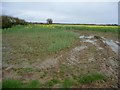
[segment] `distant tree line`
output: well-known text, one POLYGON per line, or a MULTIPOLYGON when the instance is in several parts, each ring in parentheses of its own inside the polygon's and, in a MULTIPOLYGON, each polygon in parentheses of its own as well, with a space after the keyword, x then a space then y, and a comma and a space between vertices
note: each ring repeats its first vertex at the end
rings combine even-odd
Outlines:
POLYGON ((1 19, 0 26, 1 27, 3 28, 1 29, 8 28, 9 28, 15 25, 24 25, 28 23, 25 21, 25 20, 14 17, 3 15, 1 16, 0 17, 0 21, 1 19))

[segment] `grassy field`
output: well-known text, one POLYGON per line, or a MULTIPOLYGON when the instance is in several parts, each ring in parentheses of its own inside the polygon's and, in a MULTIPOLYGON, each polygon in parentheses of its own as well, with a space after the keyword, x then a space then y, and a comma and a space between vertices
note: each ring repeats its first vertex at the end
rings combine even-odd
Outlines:
MULTIPOLYGON (((75 33, 66 31, 66 30, 61 29, 57 29, 52 26, 47 25, 43 26, 45 25, 29 25, 25 26, 17 26, 9 29, 3 30, 3 39, 6 39, 5 42, 10 44, 11 48, 13 47, 14 51, 15 54, 15 52, 25 54, 27 53, 26 57, 27 56, 35 57, 37 56, 41 56, 43 57, 50 54, 61 50, 65 48, 69 48, 74 42, 78 37, 75 33), (7 39, 7 42, 6 41, 7 39)), ((4 41, 3 42, 4 44, 4 41)))
MULTIPOLYGON (((58 57, 60 52, 65 53, 65 51, 70 49, 79 43, 79 35, 82 33, 76 33, 79 32, 86 32, 84 33, 95 32, 97 36, 97 34, 102 33, 106 35, 111 35, 116 37, 116 36, 118 32, 118 27, 116 26, 104 26, 84 25, 59 25, 55 24, 51 25, 35 25, 29 24, 31 25, 23 25, 25 26, 18 25, 11 28, 5 29, 2 30, 3 46, 2 45, 3 51, 3 69, 5 69, 10 65, 14 66, 17 65, 22 67, 22 63, 25 68, 14 69, 15 72, 17 72, 17 75, 25 75, 32 72, 35 73, 39 73, 37 77, 39 77, 47 81, 41 81, 35 78, 35 80, 21 80, 20 77, 17 81, 17 78, 9 78, 3 77, 3 88, 28 88, 28 87, 32 88, 51 87, 61 87, 67 88, 74 87, 78 87, 84 84, 94 83, 94 82, 106 80, 106 76, 103 74, 95 71, 89 73, 87 72, 82 74, 74 75, 75 74, 80 72, 80 69, 78 72, 76 67, 68 67, 62 64, 57 72, 52 71, 52 69, 48 70, 49 72, 48 74, 47 69, 40 71, 38 69, 34 69, 32 65, 35 62, 39 64, 40 63, 45 59, 58 54, 58 57), (66 73, 71 73, 72 76, 67 75, 66 73), (48 79, 44 78, 46 77, 50 78, 48 79), (36 61, 39 59, 39 62, 36 61)), ((30 78, 28 75, 28 79, 30 78)), ((57 68, 52 68, 55 69, 57 68)), ((81 71, 82 73, 82 68, 81 71)))

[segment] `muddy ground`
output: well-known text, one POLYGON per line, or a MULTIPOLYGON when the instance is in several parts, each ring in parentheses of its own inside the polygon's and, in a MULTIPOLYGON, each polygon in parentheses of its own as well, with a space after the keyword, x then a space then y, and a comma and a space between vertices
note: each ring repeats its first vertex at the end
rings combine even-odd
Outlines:
MULTIPOLYGON (((108 38, 106 35, 96 34, 84 32, 75 32, 79 34, 79 39, 76 43, 75 45, 70 48, 65 50, 66 51, 61 51, 53 56, 45 57, 45 59, 41 61, 40 59, 35 60, 30 62, 27 58, 21 57, 20 60, 16 61, 6 61, 8 60, 3 61, 3 79, 9 78, 18 79, 22 80, 24 82, 28 82, 31 80, 37 79, 38 80, 43 83, 45 83, 50 80, 54 78, 55 78, 62 82, 65 78, 73 79, 76 77, 77 77, 81 76, 85 74, 99 72, 97 73, 102 73, 106 78, 106 79, 101 81, 95 82, 88 84, 80 84, 76 83, 71 87, 80 87, 84 88, 89 87, 113 87, 117 87, 118 81, 118 48, 120 43, 118 41, 116 36, 116 38, 108 35, 108 38)), ((3 46, 3 51, 7 51, 7 57, 3 57, 5 58, 9 58, 10 54, 9 52, 10 48, 6 46, 4 48, 3 46)), ((58 83, 51 87, 60 87, 62 86, 58 83)))

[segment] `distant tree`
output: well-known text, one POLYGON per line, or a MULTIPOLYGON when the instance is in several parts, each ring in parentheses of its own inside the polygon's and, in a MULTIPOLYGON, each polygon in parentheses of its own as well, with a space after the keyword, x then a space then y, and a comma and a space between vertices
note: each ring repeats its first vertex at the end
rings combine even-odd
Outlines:
POLYGON ((48 20, 47 18, 47 23, 50 24, 54 23, 53 22, 53 20, 49 18, 48 20))

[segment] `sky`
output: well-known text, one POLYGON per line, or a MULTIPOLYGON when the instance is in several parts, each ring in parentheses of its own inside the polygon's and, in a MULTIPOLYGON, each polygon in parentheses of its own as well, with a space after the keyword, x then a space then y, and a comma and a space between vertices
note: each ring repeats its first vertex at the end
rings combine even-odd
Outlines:
POLYGON ((47 2, 40 1, 42 2, 38 2, 34 0, 29 0, 29 2, 13 2, 16 0, 10 0, 12 1, 6 0, 3 2, 2 3, 2 14, 7 15, 8 15, 24 19, 27 21, 32 22, 46 22, 46 19, 49 18, 53 19, 53 22, 56 23, 76 23, 93 24, 117 24, 118 22, 118 4, 117 0, 110 0, 110 2, 108 2, 108 0, 105 2, 96 2, 98 1, 90 2, 77 2, 74 0, 69 0, 72 2, 65 1, 67 2, 54 2, 54 0, 50 2, 46 1, 47 2))

